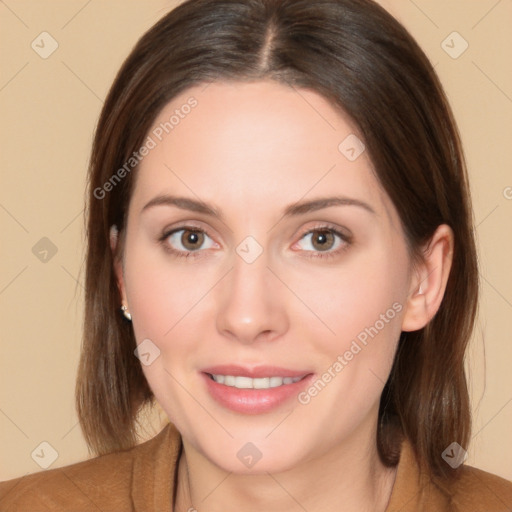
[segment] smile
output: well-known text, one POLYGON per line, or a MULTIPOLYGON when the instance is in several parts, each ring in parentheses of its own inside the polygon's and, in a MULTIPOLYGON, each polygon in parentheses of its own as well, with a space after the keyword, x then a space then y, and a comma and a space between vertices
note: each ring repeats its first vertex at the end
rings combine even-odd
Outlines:
POLYGON ((270 412, 285 404, 292 404, 298 395, 310 384, 314 377, 314 373, 306 369, 298 370, 274 366, 242 366, 229 364, 203 368, 200 374, 205 385, 205 391, 218 405, 235 412, 245 414, 260 414, 270 412))

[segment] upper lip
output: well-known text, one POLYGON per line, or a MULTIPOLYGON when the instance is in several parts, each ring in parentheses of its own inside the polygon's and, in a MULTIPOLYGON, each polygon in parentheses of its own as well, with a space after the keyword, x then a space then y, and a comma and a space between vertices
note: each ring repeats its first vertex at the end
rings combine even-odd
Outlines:
POLYGON ((241 366, 229 364, 230 365, 218 365, 202 369, 202 372, 214 375, 244 376, 251 378, 276 377, 302 377, 311 373, 313 373, 307 370, 298 370, 300 371, 274 366, 261 365, 259 366, 241 366))

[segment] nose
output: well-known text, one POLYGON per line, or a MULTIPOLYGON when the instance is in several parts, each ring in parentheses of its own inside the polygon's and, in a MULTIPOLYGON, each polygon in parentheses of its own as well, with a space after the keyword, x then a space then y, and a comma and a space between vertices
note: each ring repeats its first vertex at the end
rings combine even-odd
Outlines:
POLYGON ((235 252, 233 256, 233 267, 222 283, 218 296, 216 320, 218 332, 223 336, 243 344, 250 344, 260 341, 272 341, 284 334, 288 328, 289 322, 286 309, 286 300, 284 286, 268 267, 269 263, 265 249, 255 261, 249 262, 235 252))

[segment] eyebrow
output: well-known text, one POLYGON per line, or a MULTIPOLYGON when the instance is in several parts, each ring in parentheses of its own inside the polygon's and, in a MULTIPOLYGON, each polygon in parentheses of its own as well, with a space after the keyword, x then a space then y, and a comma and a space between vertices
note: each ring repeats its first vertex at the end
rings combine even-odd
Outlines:
MULTIPOLYGON (((372 214, 377 215, 374 209, 368 204, 358 199, 341 196, 333 196, 319 198, 307 201, 296 202, 289 205, 283 210, 283 217, 297 216, 302 215, 322 209, 334 206, 354 206, 362 208, 372 214)), ((143 207, 142 212, 157 206, 173 206, 182 209, 216 217, 224 221, 224 217, 221 211, 212 205, 203 201, 181 196, 165 195, 159 195, 152 199, 143 207)))

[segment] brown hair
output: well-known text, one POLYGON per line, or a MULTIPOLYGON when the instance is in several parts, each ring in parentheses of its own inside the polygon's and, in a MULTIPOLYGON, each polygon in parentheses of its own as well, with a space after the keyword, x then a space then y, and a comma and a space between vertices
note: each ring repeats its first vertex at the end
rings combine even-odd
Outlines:
POLYGON ((406 30, 380 6, 370 0, 188 0, 167 14, 140 39, 120 70, 107 97, 96 130, 89 170, 85 329, 76 390, 76 400, 81 426, 90 449, 97 455, 120 450, 136 445, 137 415, 143 405, 152 405, 154 398, 134 353, 136 345, 131 325, 119 314, 120 301, 109 243, 109 226, 117 225, 122 235, 136 169, 114 183, 113 176, 141 146, 157 114, 170 100, 191 86, 215 80, 255 81, 268 78, 289 86, 313 89, 349 115, 360 130, 379 180, 399 213, 413 257, 421 259, 421 249, 441 223, 449 224, 455 235, 453 262, 445 294, 438 313, 424 329, 401 334, 392 370, 381 397, 377 443, 382 460, 389 465, 397 464, 400 435, 410 438, 421 466, 439 478, 456 474, 441 458, 442 451, 454 441, 467 448, 470 435, 470 407, 463 360, 477 311, 478 275, 468 180, 457 128, 441 85, 428 59, 406 30))

